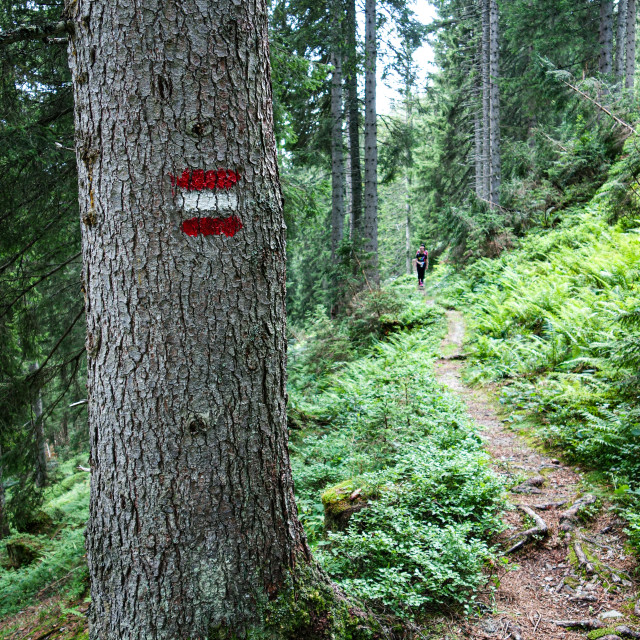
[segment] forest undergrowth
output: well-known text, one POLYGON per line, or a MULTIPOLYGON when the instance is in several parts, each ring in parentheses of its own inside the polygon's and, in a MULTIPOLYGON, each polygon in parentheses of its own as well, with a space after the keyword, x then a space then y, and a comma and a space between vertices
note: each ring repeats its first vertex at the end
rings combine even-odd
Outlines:
MULTIPOLYGON (((469 420, 460 401, 442 388, 434 379, 433 362, 446 327, 442 308, 426 306, 412 279, 403 277, 378 292, 365 293, 356 298, 342 318, 334 321, 318 311, 305 331, 293 329, 289 355, 289 395, 290 449, 300 516, 317 560, 346 593, 380 613, 418 622, 437 608, 463 605, 471 611, 474 592, 483 581, 482 569, 493 556, 491 538, 502 529, 503 484, 491 470, 475 426, 469 420)), ((55 483, 48 489, 42 512, 49 526, 38 534, 15 534, 0 543, 0 620, 0 638, 13 638, 25 617, 9 617, 55 594, 56 600, 35 610, 36 628, 48 629, 69 614, 80 615, 88 605, 83 534, 88 512, 89 474, 76 468, 86 462, 86 457, 69 460, 57 469, 55 483), (34 557, 19 567, 12 566, 6 546, 17 542, 34 551, 34 557)), ((55 635, 69 639, 84 631, 70 625, 72 635, 55 635)))
POLYGON ((425 305, 411 278, 403 277, 382 291, 357 297, 343 322, 332 321, 318 313, 311 332, 297 340, 290 352, 290 407, 301 427, 292 431, 291 452, 300 515, 317 558, 335 581, 348 593, 376 609, 414 619, 440 605, 464 604, 469 609, 473 608, 472 594, 483 580, 482 568, 492 555, 490 540, 500 529, 503 485, 489 467, 476 427, 470 422, 460 401, 436 382, 432 366, 441 338, 446 331, 443 310, 425 305))
POLYGON ((459 271, 446 266, 440 267, 433 286, 441 303, 465 311, 469 322, 467 381, 474 383, 498 382, 500 402, 507 408, 514 428, 531 429, 547 447, 558 452, 568 461, 592 471, 592 478, 609 487, 629 524, 627 529, 632 544, 640 550, 640 373, 640 224, 634 191, 623 190, 625 202, 620 206, 618 177, 636 156, 635 152, 613 167, 609 180, 587 205, 567 210, 557 228, 532 231, 513 251, 503 253, 499 258, 481 260, 459 271))

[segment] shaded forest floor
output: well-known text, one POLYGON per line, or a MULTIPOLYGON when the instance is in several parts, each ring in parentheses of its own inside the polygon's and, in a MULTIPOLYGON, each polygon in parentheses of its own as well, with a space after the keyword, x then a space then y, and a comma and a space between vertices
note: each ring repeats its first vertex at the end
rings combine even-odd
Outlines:
POLYGON ((633 578, 636 562, 627 548, 623 522, 610 509, 610 504, 597 488, 589 487, 584 473, 542 453, 536 443, 510 427, 487 389, 469 387, 462 380, 464 321, 459 311, 447 311, 448 333, 441 345, 442 358, 436 363, 436 378, 462 399, 472 419, 480 425, 487 450, 493 458, 495 471, 504 477, 510 487, 509 502, 513 508, 505 513, 506 529, 499 539, 506 549, 523 538, 517 534, 535 527, 534 521, 517 506, 526 505, 548 525, 548 534, 538 536, 510 555, 508 565, 497 564, 489 582, 495 588, 485 591, 480 598, 486 613, 474 623, 470 622, 463 637, 477 639, 553 639, 574 640, 606 636, 605 629, 615 637, 626 637, 619 628, 617 636, 615 628, 622 625, 633 626, 639 622, 636 605, 637 583, 633 578), (562 519, 562 514, 580 498, 588 502, 591 495, 597 502, 579 511, 573 519, 562 519), (567 629, 554 623, 563 620, 590 622, 591 629, 567 629), (581 566, 575 549, 584 553, 589 564, 581 566))

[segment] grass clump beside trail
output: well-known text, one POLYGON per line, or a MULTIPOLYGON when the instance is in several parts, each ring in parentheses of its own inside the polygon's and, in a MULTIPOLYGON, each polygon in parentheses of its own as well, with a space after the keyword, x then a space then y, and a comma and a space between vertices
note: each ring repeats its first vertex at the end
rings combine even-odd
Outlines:
POLYGON ((68 600, 79 599, 88 589, 88 573, 85 560, 84 531, 88 515, 89 491, 89 473, 75 471, 78 462, 86 463, 86 455, 66 461, 54 472, 58 481, 46 490, 43 510, 50 517, 53 524, 52 530, 42 534, 25 536, 18 533, 0 541, 0 619, 17 612, 38 600, 54 596, 60 596, 68 600), (26 538, 39 548, 39 557, 32 562, 16 568, 10 566, 7 546, 14 540, 26 538))
POLYGON ((547 445, 561 449, 569 459, 602 472, 615 487, 622 500, 631 506, 626 515, 630 521, 629 531, 635 546, 640 547, 640 410, 637 402, 640 395, 640 221, 625 219, 612 226, 608 221, 612 213, 601 193, 587 208, 568 213, 562 225, 554 230, 529 234, 516 249, 494 260, 483 260, 458 273, 443 268, 438 287, 447 303, 467 309, 472 338, 467 346, 472 359, 466 374, 474 381, 504 381, 500 400, 509 408, 514 421, 533 418, 538 433, 547 445))
POLYGON ((434 378, 433 361, 446 326, 440 309, 426 306, 423 297, 415 292, 413 279, 403 278, 376 296, 394 300, 411 322, 391 322, 393 314, 381 313, 364 323, 361 310, 357 326, 367 332, 347 340, 355 319, 316 322, 314 334, 290 349, 290 396, 302 428, 292 432, 291 452, 300 516, 321 564, 348 594, 400 615, 417 615, 427 607, 444 603, 467 603, 482 579, 481 569, 491 554, 488 540, 502 527, 499 517, 502 485, 490 470, 477 433, 466 417, 461 403, 441 388, 434 378), (344 529, 325 532, 322 496, 326 504, 332 500, 359 503, 344 529), (314 359, 319 352, 326 358, 320 367, 314 359), (347 343, 350 351, 332 348, 347 343))

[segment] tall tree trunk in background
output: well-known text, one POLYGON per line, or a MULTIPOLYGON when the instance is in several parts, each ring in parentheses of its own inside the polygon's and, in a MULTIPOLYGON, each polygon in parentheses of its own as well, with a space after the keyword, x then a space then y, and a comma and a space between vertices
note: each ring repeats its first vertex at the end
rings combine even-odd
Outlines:
MULTIPOLYGON (((37 394, 33 400, 31 405, 32 417, 32 428, 34 440, 35 452, 35 485, 40 488, 45 486, 47 479, 47 461, 45 447, 45 442, 43 412, 42 391, 38 389, 37 394)), ((29 372, 33 374, 38 371, 39 367, 38 363, 31 363, 29 366, 29 372)))
MULTIPOLYGON (((344 226, 344 172, 343 137, 342 78, 340 52, 333 52, 331 61, 334 68, 331 85, 331 116, 332 120, 331 137, 332 185, 331 247, 331 256, 334 263, 338 262, 337 250, 343 238, 344 226)), ((333 29, 337 29, 336 24, 333 29)))
POLYGON ((364 192, 365 200, 363 229, 364 249, 368 254, 367 275, 370 281, 379 283, 378 257, 378 211, 377 170, 378 160, 377 137, 376 86, 376 59, 377 55, 376 34, 376 0, 366 0, 365 5, 365 131, 364 136, 365 158, 365 175, 364 192))
POLYGON ((409 169, 405 169, 405 187, 406 191, 405 216, 405 240, 406 262, 406 271, 408 275, 411 275, 413 271, 413 263, 411 239, 411 219, 412 215, 411 198, 412 181, 409 169))
POLYGON ((310 556, 296 512, 287 448, 285 302, 285 230, 273 132, 266 0, 251 2, 185 0, 179 4, 148 0, 142 9, 129 0, 80 0, 69 5, 75 30, 68 49, 73 79, 87 321, 88 403, 92 476, 87 545, 91 584, 91 639, 165 640, 241 636, 249 626, 261 625, 259 607, 275 597, 295 567, 310 566, 310 556))
POLYGON ((600 73, 604 74, 608 74, 612 72, 613 49, 613 0, 601 0, 600 7, 600 17, 599 40, 600 47, 599 66, 600 73))
POLYGON ((634 88, 635 72, 636 44, 636 0, 627 0, 627 14, 626 37, 626 64, 625 87, 632 90, 634 88))
POLYGON ((2 449, 0 446, 0 540, 9 534, 9 528, 7 518, 5 492, 3 481, 2 449))
POLYGON ((360 143, 360 107, 358 98, 357 75, 357 31, 356 8, 355 0, 347 0, 346 5, 347 50, 343 62, 343 70, 345 74, 345 81, 347 96, 350 166, 352 238, 355 242, 360 241, 362 236, 362 177, 360 143))
POLYGON ((490 0, 481 0, 482 46, 481 45, 482 54, 481 58, 482 62, 481 68, 482 84, 482 127, 483 131, 482 140, 482 158, 483 170, 482 197, 489 200, 490 196, 491 176, 491 129, 490 125, 491 119, 490 63, 490 45, 491 41, 490 18, 490 0))
POLYGON ((499 80, 499 18, 497 0, 490 0, 490 94, 491 98, 490 111, 490 123, 491 169, 490 192, 489 199, 493 205, 498 205, 501 179, 500 125, 500 103, 499 80))
POLYGON ((351 172, 351 156, 350 121, 348 108, 344 113, 346 133, 346 136, 344 135, 345 131, 343 129, 343 138, 345 142, 345 211, 349 226, 349 237, 352 241, 354 238, 354 225, 352 203, 351 172))
POLYGON ((474 168, 475 190, 476 196, 482 199, 486 198, 484 191, 483 150, 483 121, 482 117, 483 113, 482 108, 483 103, 481 77, 481 51, 479 46, 478 66, 478 73, 474 79, 473 109, 474 139, 474 168))
POLYGON ((626 34, 627 12, 627 0, 618 0, 617 30, 616 37, 616 49, 615 72, 616 80, 621 88, 624 83, 624 74, 626 66, 626 34))

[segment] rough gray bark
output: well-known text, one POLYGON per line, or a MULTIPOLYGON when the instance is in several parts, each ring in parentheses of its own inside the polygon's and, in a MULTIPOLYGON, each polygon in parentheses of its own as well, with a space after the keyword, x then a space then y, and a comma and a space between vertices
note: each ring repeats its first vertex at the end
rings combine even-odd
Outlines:
POLYGON ((490 0, 481 0, 480 6, 481 12, 482 35, 481 40, 481 67, 482 89, 482 153, 483 175, 482 192, 485 199, 489 200, 491 184, 491 116, 490 49, 491 38, 490 21, 490 0))
MULTIPOLYGON (((473 109, 474 127, 474 172, 475 192, 478 198, 486 199, 486 195, 484 191, 483 152, 483 132, 482 109, 482 87, 480 82, 481 78, 478 74, 474 83, 473 109)), ((477 68, 480 69, 480 63, 477 68)))
POLYGON ((5 490, 3 482, 2 450, 0 446, 0 540, 9 534, 9 529, 7 520, 6 507, 5 490))
POLYGON ((370 281, 379 283, 378 258, 378 213, 377 168, 378 160, 377 137, 376 90, 376 59, 377 55, 376 36, 376 0, 366 0, 365 5, 365 128, 364 135, 365 175, 364 192, 365 200, 363 228, 364 251, 368 253, 367 262, 367 276, 370 281))
POLYGON ((631 90, 634 88, 635 72, 636 45, 636 0, 627 0, 627 13, 626 36, 626 62, 625 87, 631 90))
POLYGON ((600 47, 599 68, 600 73, 607 74, 611 73, 612 69, 613 51, 613 0, 601 0, 600 5, 600 17, 599 40, 600 47))
POLYGON ((499 20, 497 0, 490 0, 490 134, 491 162, 490 173, 491 173, 489 199, 492 205, 498 205, 501 179, 500 125, 499 65, 499 20))
POLYGON ((345 172, 345 212, 348 220, 349 230, 349 238, 353 241, 354 235, 352 201, 351 174, 351 155, 350 150, 351 142, 349 133, 350 131, 350 121, 348 108, 346 109, 344 114, 345 118, 346 136, 345 141, 345 166, 347 169, 345 172))
POLYGON ((177 4, 148 0, 142 5, 126 0, 77 0, 66 7, 77 28, 68 53, 73 76, 86 301, 89 409, 92 479, 87 545, 91 584, 91 639, 168 640, 237 636, 257 619, 259 605, 276 596, 293 564, 309 562, 309 554, 297 516, 287 450, 285 304, 285 232, 273 134, 266 1, 246 2, 185 0, 177 4), (239 173, 238 183, 200 192, 202 171, 223 169, 239 173), (203 235, 205 227, 184 221, 209 219, 212 215, 231 218, 224 235, 203 235))
POLYGON ((627 0, 618 0, 617 30, 616 37, 616 49, 615 72, 616 79, 621 87, 624 81, 624 75, 626 64, 626 34, 627 12, 627 0))
POLYGON ((345 73, 345 82, 347 93, 348 127, 349 147, 351 199, 351 219, 352 239, 357 242, 362 238, 362 177, 360 143, 360 109, 358 97, 357 76, 357 25, 355 0, 346 0, 346 22, 347 34, 345 58, 343 62, 346 66, 345 73))
POLYGON ((331 139, 332 185, 331 247, 332 262, 337 262, 337 250, 343 238, 345 213, 344 206, 344 162, 342 128, 343 122, 342 95, 342 83, 341 62, 339 53, 333 53, 331 62, 334 68, 332 75, 331 90, 331 116, 332 120, 331 139))
MULTIPOLYGON (((47 479, 47 461, 45 447, 42 392, 39 388, 31 404, 31 414, 32 412, 31 425, 34 439, 35 455, 35 485, 41 488, 45 486, 47 479)), ((33 374, 38 371, 39 367, 38 363, 31 363, 29 366, 29 372, 33 374)))

